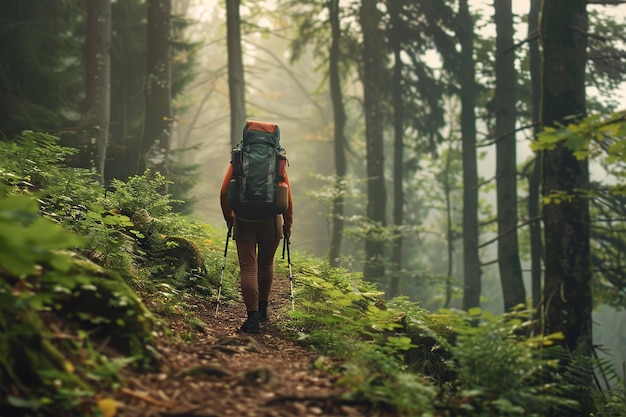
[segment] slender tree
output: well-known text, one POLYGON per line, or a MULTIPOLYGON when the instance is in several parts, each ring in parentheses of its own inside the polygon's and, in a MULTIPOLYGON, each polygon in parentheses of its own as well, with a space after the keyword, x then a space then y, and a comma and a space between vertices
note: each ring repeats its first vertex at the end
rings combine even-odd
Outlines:
POLYGON ((331 33, 331 45, 329 57, 329 79, 331 100, 333 105, 334 125, 334 154, 336 175, 335 190, 335 196, 332 203, 332 231, 329 254, 330 265, 337 266, 339 262, 344 224, 344 204, 345 178, 347 171, 345 130, 346 118, 341 85, 341 77, 339 68, 341 32, 339 10, 339 0, 330 0, 328 4, 331 33))
POLYGON ((240 0, 226 0, 227 23, 228 67, 228 78, 230 105, 230 140, 232 147, 241 140, 241 134, 246 118, 245 87, 244 68, 242 55, 240 11, 240 0))
POLYGON ((146 107, 144 129, 139 165, 140 172, 149 167, 168 176, 170 165, 170 144, 172 127, 171 92, 170 48, 171 36, 171 0, 147 0, 147 39, 148 47, 146 93, 146 107))
POLYGON ((495 66, 496 84, 494 100, 495 116, 495 125, 494 134, 496 142, 496 186, 497 190, 498 260, 505 312, 518 305, 525 304, 525 292, 519 256, 519 249, 517 227, 518 218, 517 201, 516 137, 515 133, 516 117, 516 86, 515 53, 513 48, 513 25, 512 0, 495 0, 496 45, 495 66))
POLYGON ((443 308, 449 308, 452 300, 452 295, 454 260, 454 250, 455 234, 452 216, 453 216, 452 196, 453 186, 452 163, 456 153, 454 147, 454 141, 450 137, 448 149, 445 153, 445 164, 442 175, 442 183, 445 200, 446 233, 447 261, 445 295, 443 308))
POLYGON ((391 25, 391 46, 393 50, 394 62, 392 85, 393 120, 394 142, 393 167, 393 223, 396 229, 392 245, 392 253, 391 257, 393 272, 390 277, 388 294, 390 298, 400 294, 400 281, 402 266, 402 259, 403 237, 401 231, 404 221, 404 162, 404 104, 402 74, 403 65, 402 60, 402 43, 400 26, 401 12, 403 1, 391 0, 389 4, 389 10, 391 25))
POLYGON ((480 306, 481 282, 481 271, 478 244, 479 227, 478 222, 478 186, 476 136, 476 117, 475 110, 477 91, 475 76, 474 43, 474 25, 473 18, 470 13, 467 0, 460 0, 459 5, 457 34, 461 47, 459 66, 457 70, 460 85, 461 109, 461 127, 463 171, 463 254, 464 260, 463 309, 480 306))
MULTIPOLYGON (((103 183, 110 122, 111 58, 111 0, 92 0, 87 2, 86 39, 86 109, 87 117, 91 123, 93 135, 95 139, 95 146, 87 146, 90 161, 103 183)), ((91 144, 90 136, 87 143, 91 144)))
POLYGON ((481 270, 478 241, 479 232, 478 213, 478 184, 476 138, 476 104, 478 89, 475 77, 474 40, 474 21, 469 9, 468 0, 459 0, 458 10, 454 11, 444 0, 429 2, 417 2, 417 5, 425 7, 425 12, 422 13, 424 24, 423 31, 434 43, 443 60, 444 68, 455 82, 449 84, 448 89, 460 98, 461 108, 460 126, 462 147, 463 207, 462 225, 463 233, 463 297, 462 308, 467 309, 480 306, 481 284, 481 270))
MULTIPOLYGON (((541 234, 540 209, 540 188, 541 166, 540 154, 533 158, 530 174, 528 178, 529 189, 528 196, 528 215, 531 221, 529 225, 530 241, 531 271, 532 304, 538 317, 540 317, 542 284, 542 267, 543 247, 541 234)), ((542 0, 531 0, 528 18, 529 60, 532 91, 531 118, 534 126, 533 131, 535 137, 540 133, 540 126, 539 121, 540 117, 541 83, 540 73, 541 69, 540 52, 538 36, 539 26, 539 14, 542 0)))
MULTIPOLYGON (((580 160, 561 142, 551 150, 543 151, 542 170, 542 193, 544 201, 553 199, 551 203, 543 203, 544 234, 546 251, 545 264, 546 269, 543 302, 545 333, 561 332, 564 336, 564 345, 576 356, 590 358, 592 353, 592 302, 589 229, 589 206, 585 193, 589 188, 589 168, 587 159, 580 160)), ((542 86, 541 123, 544 128, 566 124, 584 116, 586 112, 585 79, 587 36, 587 21, 586 0, 543 0, 541 9, 540 36, 542 47, 542 86)), ((580 401, 582 406, 581 415, 590 415, 592 411, 588 388, 571 393, 573 398, 580 401)), ((592 373, 589 367, 586 372, 579 372, 579 383, 592 385, 592 373)))
POLYGON ((384 245, 383 241, 377 232, 377 228, 386 226, 386 196, 384 170, 383 119, 381 100, 381 84, 383 51, 382 38, 379 28, 380 14, 377 5, 377 0, 362 0, 359 13, 359 20, 363 36, 361 69, 363 86, 365 122, 366 150, 367 196, 367 217, 372 224, 365 237, 365 253, 364 278, 371 281, 379 281, 385 277, 385 267, 383 262, 384 254, 384 245))
POLYGON ((124 180, 141 172, 140 155, 144 130, 146 99, 144 93, 146 85, 147 55, 147 34, 145 18, 145 2, 138 0, 128 0, 123 2, 117 1, 112 3, 111 96, 111 119, 109 143, 105 173, 105 182, 109 183, 113 178, 124 180))

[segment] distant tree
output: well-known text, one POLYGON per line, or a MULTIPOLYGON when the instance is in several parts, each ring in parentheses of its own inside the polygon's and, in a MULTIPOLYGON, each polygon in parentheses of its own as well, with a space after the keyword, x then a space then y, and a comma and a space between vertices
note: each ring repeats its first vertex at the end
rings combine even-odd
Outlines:
POLYGON ((241 138, 241 134, 246 118, 245 85, 244 70, 242 54, 240 13, 240 0, 226 0, 227 21, 228 67, 228 79, 230 103, 230 127, 231 125, 230 141, 233 146, 239 142, 241 138))
MULTIPOLYGON (((478 86, 475 78, 476 68, 474 54, 474 19, 470 12, 467 0, 459 0, 457 9, 453 9, 447 1, 440 0, 427 2, 417 1, 407 2, 414 12, 413 18, 403 18, 413 26, 417 25, 421 41, 413 44, 433 45, 442 58, 444 72, 445 88, 449 94, 459 97, 461 105, 460 127, 462 146, 463 176, 463 236, 463 309, 480 306, 481 284, 481 270, 478 241, 479 232, 478 215, 478 184, 476 138, 476 103, 478 95, 478 86)), ((419 107, 429 110, 422 114, 420 119, 413 118, 423 130, 418 131, 437 137, 436 133, 442 119, 442 107, 438 102, 442 94, 440 83, 431 81, 427 71, 419 71, 420 65, 415 65, 411 68, 417 69, 415 76, 421 81, 427 81, 422 87, 422 96, 428 105, 419 107)), ((410 54, 416 63, 421 54, 410 54)), ((412 108, 407 114, 415 113, 412 108)))
POLYGON ((462 147, 463 207, 462 221, 463 265, 463 294, 462 309, 467 309, 480 306, 481 284, 481 269, 478 242, 479 231, 478 214, 478 184, 476 138, 476 104, 478 93, 478 87, 475 77, 476 72, 474 38, 474 19, 470 12, 467 0, 460 0, 456 14, 443 0, 432 6, 441 19, 429 19, 428 31, 432 36, 436 46, 444 61, 444 66, 455 81, 449 88, 459 96, 461 104, 460 126, 462 147), (441 23, 448 27, 449 31, 445 31, 441 23), (450 30, 455 36, 449 35, 450 30))
POLYGON ((80 31, 82 11, 75 3, 59 0, 40 1, 36 0, 0 0, 0 115, 0 139, 13 139, 23 130, 55 131, 77 124, 69 115, 74 114, 78 108, 80 97, 84 92, 83 76, 79 58, 83 39, 72 34, 80 31))
POLYGON ((331 33, 331 44, 329 56, 329 66, 328 70, 331 100, 333 105, 334 129, 334 154, 336 179, 335 186, 335 194, 332 204, 332 231, 329 252, 329 263, 334 266, 339 265, 344 224, 344 197, 347 168, 346 153, 346 138, 345 134, 346 116, 343 100, 343 94, 341 84, 340 62, 341 58, 341 33, 339 0, 329 0, 328 5, 331 33))
MULTIPOLYGON (((528 209, 530 241, 532 306, 539 318, 541 307, 543 243, 541 233, 540 210, 540 194, 541 160, 539 153, 533 159, 529 168, 528 183, 529 188, 527 205, 528 209)), ((531 83, 531 119, 533 126, 533 137, 537 137, 541 129, 539 124, 540 116, 541 84, 541 59, 538 36, 539 28, 539 16, 541 5, 541 0, 531 0, 528 18, 529 60, 531 83)))
POLYGON ((147 39, 145 1, 139 0, 113 1, 112 6, 111 88, 111 120, 109 142, 105 172, 105 180, 107 184, 113 179, 125 180, 130 177, 140 174, 139 157, 145 121, 145 112, 146 100, 144 94, 146 86, 147 54, 147 39))
MULTIPOLYGON (((392 212, 393 218, 391 260, 393 271, 390 275, 388 293, 390 297, 399 294, 402 282, 407 275, 403 253, 407 252, 405 243, 409 242, 419 247, 420 233, 416 232, 411 234, 410 239, 406 239, 407 222, 421 223, 419 207, 424 205, 423 201, 411 201, 411 210, 407 212, 408 202, 407 196, 419 194, 421 184, 415 184, 407 190, 407 179, 414 175, 416 170, 420 170, 426 154, 435 154, 438 146, 443 140, 440 131, 444 124, 443 96, 446 82, 444 78, 424 57, 433 47, 428 28, 428 20, 439 21, 439 16, 434 16, 439 10, 431 4, 416 0, 406 1, 386 0, 386 36, 388 55, 393 57, 393 68, 389 71, 388 92, 386 96, 386 118, 392 120, 393 144, 393 202, 392 212)), ((420 257, 410 256, 413 261, 420 257)))
MULTIPOLYGON (((564 336, 564 346, 576 355, 589 358, 592 353, 592 293, 590 260, 589 206, 586 193, 589 189, 589 168, 587 159, 578 160, 571 149, 561 142, 552 149, 544 151, 542 157, 542 183, 544 234, 546 251, 543 308, 546 333, 561 332, 564 336)), ((587 38, 587 0, 543 0, 541 11, 540 36, 542 44, 542 88, 541 123, 544 128, 553 128, 579 119, 586 114, 585 77, 587 38)), ((581 415, 589 415, 592 411, 588 388, 571 393, 573 398, 580 401, 582 405, 581 415)), ((590 367, 587 373, 579 372, 581 386, 592 384, 592 375, 590 367)))
POLYGON ((495 67, 496 84, 494 97, 495 127, 493 134, 496 142, 496 171, 498 244, 498 260, 504 304, 504 310, 508 311, 520 304, 525 304, 525 291, 520 263, 517 227, 518 220, 517 205, 518 201, 517 196, 516 137, 516 88, 515 51, 513 47, 513 23, 512 0, 494 0, 496 32, 496 44, 495 67))
POLYGON ((475 76, 474 44, 474 25, 473 18, 470 13, 467 0, 460 0, 457 21, 457 34, 461 47, 460 55, 455 60, 457 67, 456 73, 458 77, 460 99, 461 97, 461 127, 463 171, 463 252, 464 260, 463 309, 480 306, 481 284, 481 269, 478 248, 479 225, 478 220, 478 186, 476 136, 476 115, 475 111, 477 92, 475 76))
POLYGON ((378 0, 362 0, 359 13, 359 20, 363 37, 361 71, 363 87, 365 122, 366 153, 367 195, 367 217, 371 224, 368 228, 365 238, 365 253, 364 278, 371 281, 379 281, 385 277, 384 252, 384 243, 380 235, 379 229, 386 226, 386 195, 384 169, 384 155, 382 97, 381 88, 384 52, 382 35, 379 29, 380 15, 377 5, 378 0))
POLYGON ((85 138, 88 159, 93 167, 100 176, 100 181, 104 181, 104 174, 109 132, 110 119, 111 69, 111 0, 92 0, 87 3, 86 48, 85 67, 86 75, 86 102, 85 109, 95 142, 92 145, 91 134, 85 138))
POLYGON ((401 12, 404 1, 395 0, 388 2, 391 28, 390 43, 394 59, 392 86, 393 127, 394 137, 393 172, 393 223, 396 229, 392 243, 392 249, 391 260, 393 272, 390 277, 388 295, 391 298, 400 294, 400 279, 402 267, 403 237, 401 231, 404 221, 404 126, 405 116, 404 111, 403 76, 402 45, 401 12))
POLYGON ((144 128, 139 164, 140 172, 147 168, 160 172, 167 177, 170 169, 170 144, 173 118, 171 106, 171 69, 170 58, 171 50, 170 46, 171 38, 171 0, 147 0, 147 54, 146 106, 144 128))

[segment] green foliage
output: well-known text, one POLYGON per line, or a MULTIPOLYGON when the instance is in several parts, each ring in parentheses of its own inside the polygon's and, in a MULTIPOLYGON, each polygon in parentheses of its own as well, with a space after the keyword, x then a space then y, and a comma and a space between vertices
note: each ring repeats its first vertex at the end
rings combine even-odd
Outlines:
POLYGON ((597 410, 593 417, 616 417, 626 415, 626 365, 623 365, 622 372, 620 376, 607 360, 598 360, 597 365, 598 371, 606 385, 605 391, 594 391, 595 402, 597 410))
POLYGON ((19 278, 34 274, 38 265, 42 264, 49 265, 62 272, 67 271, 70 265, 67 255, 52 250, 75 247, 83 241, 79 236, 72 235, 67 233, 52 222, 37 215, 37 206, 33 200, 27 198, 12 196, 5 199, 0 200, 0 223, 1 227, 0 236, 0 264, 7 273, 19 278))
POLYGON ((378 406, 391 405, 402 415, 432 415, 432 405, 436 390, 421 376, 406 372, 404 361, 405 352, 414 347, 411 340, 400 331, 403 327, 403 313, 396 310, 386 309, 381 298, 382 294, 370 283, 364 282, 359 274, 351 274, 342 269, 332 268, 327 263, 319 263, 312 259, 306 259, 298 270, 297 283, 298 310, 292 314, 293 322, 289 324, 299 329, 298 339, 308 344, 321 353, 331 355, 343 363, 335 370, 341 373, 340 383, 350 389, 351 395, 356 399, 368 401, 378 406))
MULTIPOLYGON (((360 276, 316 260, 299 256, 296 270, 297 308, 288 327, 298 329, 298 340, 309 345, 322 354, 316 365, 340 374, 339 383, 349 389, 351 398, 370 402, 378 407, 391 407, 400 415, 434 415, 438 413, 473 416, 538 416, 576 413, 580 406, 572 393, 585 388, 577 376, 589 371, 589 365, 569 357, 567 370, 560 369, 565 353, 559 345, 562 334, 529 337, 532 313, 524 310, 500 316, 476 308, 468 312, 444 310, 437 314, 430 313, 403 296, 384 302, 374 285, 363 282, 360 276)), ((623 392, 618 388, 598 396, 597 408, 608 415, 610 410, 620 410, 623 392)))
POLYGON ((619 309, 626 307, 626 281, 623 277, 622 259, 626 248, 622 236, 624 213, 624 199, 626 192, 626 111, 622 111, 606 116, 598 114, 561 126, 546 129, 531 146, 534 151, 554 150, 558 145, 570 151, 577 158, 581 160, 586 159, 595 164, 596 170, 601 170, 604 175, 602 182, 592 183, 592 188, 587 190, 553 190, 543 198, 543 204, 557 204, 577 198, 584 198, 590 201, 591 233, 591 249, 595 302, 608 304, 619 309))
MULTIPOLYGON (((149 264, 155 282, 168 279, 186 281, 184 288, 208 288, 206 270, 189 271, 184 264, 169 270, 175 251, 188 246, 196 264, 213 251, 208 247, 208 230, 191 221, 169 214, 171 199, 159 193, 167 183, 163 177, 149 173, 132 178, 128 183, 116 182, 114 190, 107 194, 86 170, 63 167, 63 160, 75 151, 59 146, 57 137, 26 131, 16 142, 0 142, 0 351, 0 406, 23 410, 28 415, 44 414, 52 404, 58 410, 88 410, 95 387, 120 383, 116 370, 130 363, 149 366, 154 357, 152 337, 153 317, 127 283, 139 290, 146 288, 138 273, 140 264, 149 264), (75 344, 63 339, 57 342, 48 326, 51 317, 55 322, 62 318, 72 325, 88 330, 75 344), (130 356, 127 361, 112 361, 92 348, 91 339, 108 336, 111 346, 130 356), (145 235, 126 213, 147 212, 143 206, 165 217, 162 221, 156 221, 145 235), (79 354, 90 358, 77 369, 72 365, 79 354), (166 255, 155 250, 161 242, 166 255), (40 319, 41 314, 50 316, 45 322, 40 319), (185 236, 167 236, 174 233, 185 236)), ((170 303, 177 304, 184 293, 174 290, 170 303)), ((189 319, 190 329, 199 324, 189 319)), ((78 331, 73 327, 65 332, 78 331)))
POLYGON ((51 185, 51 179, 59 180, 67 172, 59 166, 68 156, 76 154, 76 150, 58 145, 59 138, 44 133, 25 131, 13 141, 0 141, 0 155, 2 162, 2 170, 13 178, 5 177, 4 179, 17 190, 38 190, 51 185))
POLYGON ((29 415, 37 415, 37 411, 52 407, 71 410, 93 394, 89 387, 77 374, 64 354, 50 342, 51 335, 39 316, 61 303, 65 295, 90 282, 90 276, 71 272, 72 261, 69 253, 62 250, 78 245, 83 241, 81 237, 66 231, 51 221, 40 216, 35 201, 25 196, 9 196, 0 200, 0 311, 0 404, 16 408, 15 415, 19 415, 17 410, 22 409, 29 415))
POLYGON ((175 202, 162 192, 169 182, 160 174, 148 171, 143 175, 133 177, 126 182, 113 180, 113 190, 106 192, 87 170, 63 167, 64 158, 74 154, 76 150, 58 145, 58 137, 27 131, 14 143, 0 143, 0 153, 6 186, 15 192, 29 192, 38 197, 41 203, 40 211, 66 228, 85 236, 86 240, 79 251, 102 266, 117 270, 127 277, 133 276, 139 264, 143 263, 153 274, 182 281, 180 287, 195 287, 207 289, 206 272, 200 255, 191 239, 197 230, 190 230, 187 236, 172 237, 173 234, 179 234, 183 226, 191 229, 190 223, 175 219, 170 213, 171 205, 175 202), (152 220, 152 215, 171 216, 172 220, 154 221, 146 231, 130 219, 138 212, 144 213, 152 220), (190 262, 178 262, 183 247, 193 254, 190 262))
MULTIPOLYGON (((610 164, 620 162, 626 162, 625 146, 623 141, 626 136, 626 111, 621 111, 606 117, 596 114, 569 124, 565 126, 553 127, 546 127, 535 142, 530 145, 534 151, 547 150, 552 150, 561 145, 570 150, 579 159, 601 157, 601 150, 606 152, 606 162, 610 164)), ((623 173, 622 167, 618 166, 619 170, 612 173, 623 173)))
POLYGON ((468 312, 443 311, 451 321, 450 325, 454 333, 452 342, 440 339, 441 343, 451 355, 448 364, 455 374, 454 382, 451 386, 450 394, 464 398, 466 409, 473 410, 469 415, 479 412, 483 415, 504 416, 540 416, 566 412, 578 409, 578 404, 565 395, 571 387, 562 381, 558 383, 548 376, 556 374, 559 362, 549 355, 549 346, 553 345, 554 341, 562 339, 562 335, 551 335, 547 337, 527 338, 530 312, 524 311, 497 316, 476 307, 468 312))
POLYGON ((111 202, 125 214, 129 216, 142 209, 148 211, 151 215, 159 217, 165 215, 171 211, 171 203, 170 196, 161 194, 164 188, 169 182, 163 175, 158 172, 153 172, 146 170, 143 175, 130 177, 128 181, 124 182, 115 178, 112 182, 112 186, 114 190, 108 197, 111 202))

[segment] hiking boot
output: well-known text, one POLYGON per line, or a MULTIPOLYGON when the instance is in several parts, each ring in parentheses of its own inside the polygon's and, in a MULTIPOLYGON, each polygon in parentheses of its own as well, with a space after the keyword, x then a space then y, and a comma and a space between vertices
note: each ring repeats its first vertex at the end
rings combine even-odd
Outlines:
POLYGON ((260 321, 263 322, 267 322, 268 320, 268 301, 260 301, 259 304, 260 321))
POLYGON ((240 328, 239 331, 245 333, 260 333, 260 315, 259 311, 248 311, 248 317, 247 319, 240 328))

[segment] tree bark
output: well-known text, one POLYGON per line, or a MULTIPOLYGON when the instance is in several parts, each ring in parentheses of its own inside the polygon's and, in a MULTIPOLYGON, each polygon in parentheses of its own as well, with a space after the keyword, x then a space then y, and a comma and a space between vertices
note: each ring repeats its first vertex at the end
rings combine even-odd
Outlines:
MULTIPOLYGON (((543 247, 540 222, 536 221, 529 224, 530 242, 531 270, 532 306, 535 310, 536 317, 540 317, 541 313, 542 271, 543 247)), ((540 116, 541 84, 541 59, 538 40, 532 40, 529 45, 529 56, 532 91, 532 120, 535 125, 533 131, 535 139, 541 130, 539 122, 540 116)), ((540 214, 540 191, 541 161, 540 154, 536 154, 534 159, 531 173, 528 180, 529 185, 528 204, 528 215, 530 219, 538 218, 540 214)), ((542 0, 531 0, 528 18, 528 38, 531 39, 539 33, 539 14, 542 0)))
MULTIPOLYGON (((542 194, 545 198, 556 192, 568 194, 558 203, 543 203, 544 234, 546 251, 545 263, 546 267, 543 305, 546 334, 560 332, 564 335, 564 344, 573 354, 590 358, 592 353, 592 292, 590 262, 589 221, 589 206, 583 192, 589 189, 589 169, 587 160, 577 160, 572 151, 560 143, 552 150, 544 151, 542 167, 542 194)), ((544 0, 542 4, 540 30, 543 53, 541 123, 543 127, 557 127, 561 124, 566 124, 586 115, 585 81, 587 17, 586 0, 544 0)), ((581 389, 571 393, 573 399, 580 401, 583 409, 580 415, 588 415, 593 412, 588 390, 581 389)), ((579 375, 586 381, 576 381, 592 385, 592 369, 588 373, 579 375)))
POLYGON ((520 264, 517 225, 518 220, 517 199, 516 138, 515 132, 516 118, 516 86, 515 51, 510 49, 513 44, 513 25, 512 0, 494 0, 496 31, 496 48, 495 65, 496 83, 494 100, 495 104, 495 125, 494 136, 497 140, 496 147, 497 226, 500 237, 498 241, 498 260, 505 312, 520 304, 524 305, 526 297, 520 264))
POLYGON ((479 227, 478 222, 478 185, 476 139, 476 120, 475 109, 477 90, 475 79, 474 42, 474 22, 469 10, 467 0, 460 0, 459 8, 457 36, 461 45, 461 68, 458 72, 461 91, 461 127, 463 171, 463 228, 464 288, 462 308, 466 310, 470 308, 480 306, 481 284, 481 271, 478 244, 479 227))
POLYGON ((367 164, 367 217, 373 225, 365 237, 365 248, 364 279, 381 282, 385 275, 384 256, 384 243, 376 231, 377 227, 385 227, 386 197, 384 174, 384 160, 382 114, 381 102, 382 48, 382 37, 378 27, 380 18, 376 0, 362 0, 360 9, 359 18, 363 37, 362 54, 362 77, 364 93, 364 103, 367 164))
POLYGON ((453 141, 450 139, 450 145, 446 154, 445 166, 443 178, 443 184, 445 200, 446 216, 446 236, 447 258, 447 268, 445 294, 443 308, 449 308, 452 300, 453 279, 452 275, 453 271, 454 253, 454 229, 452 217, 452 208, 451 199, 452 189, 450 175, 450 171, 453 157, 452 153, 453 145, 453 141))
POLYGON ((400 13, 403 1, 398 0, 392 0, 388 3, 391 23, 394 34, 391 38, 394 57, 394 64, 392 86, 392 99, 394 123, 393 189, 393 223, 396 229, 392 243, 391 263, 393 270, 390 278, 388 296, 392 298, 400 294, 400 281, 403 264, 402 256, 403 248, 403 235, 401 231, 404 219, 404 195, 403 182, 404 166, 403 162, 404 140, 404 107, 402 81, 401 39, 399 26, 400 22, 400 13))
POLYGON ((90 121, 89 125, 93 134, 93 144, 92 137, 87 137, 86 152, 90 168, 94 168, 103 183, 110 122, 111 58, 111 0, 92 0, 87 3, 86 40, 86 118, 90 121))
POLYGON ((171 0, 148 0, 147 5, 148 54, 147 61, 146 109, 144 130, 139 165, 141 174, 147 167, 159 172, 167 177, 169 173, 170 157, 170 143, 173 118, 171 108, 171 81, 170 58, 171 23, 171 0))
POLYGON ((235 146, 242 138, 242 133, 246 120, 245 83, 242 53, 240 19, 240 0, 226 0, 227 22, 228 68, 228 78, 230 107, 230 142, 231 146, 235 146))
POLYGON ((339 0, 329 0, 328 5, 332 39, 329 57, 329 75, 330 91, 334 117, 334 155, 336 175, 335 194, 332 205, 332 231, 329 254, 329 264, 338 267, 341 251, 342 236, 344 227, 344 205, 345 177, 347 172, 345 127, 346 123, 346 117, 344 105, 339 67, 340 58, 340 43, 341 35, 339 11, 339 0))

